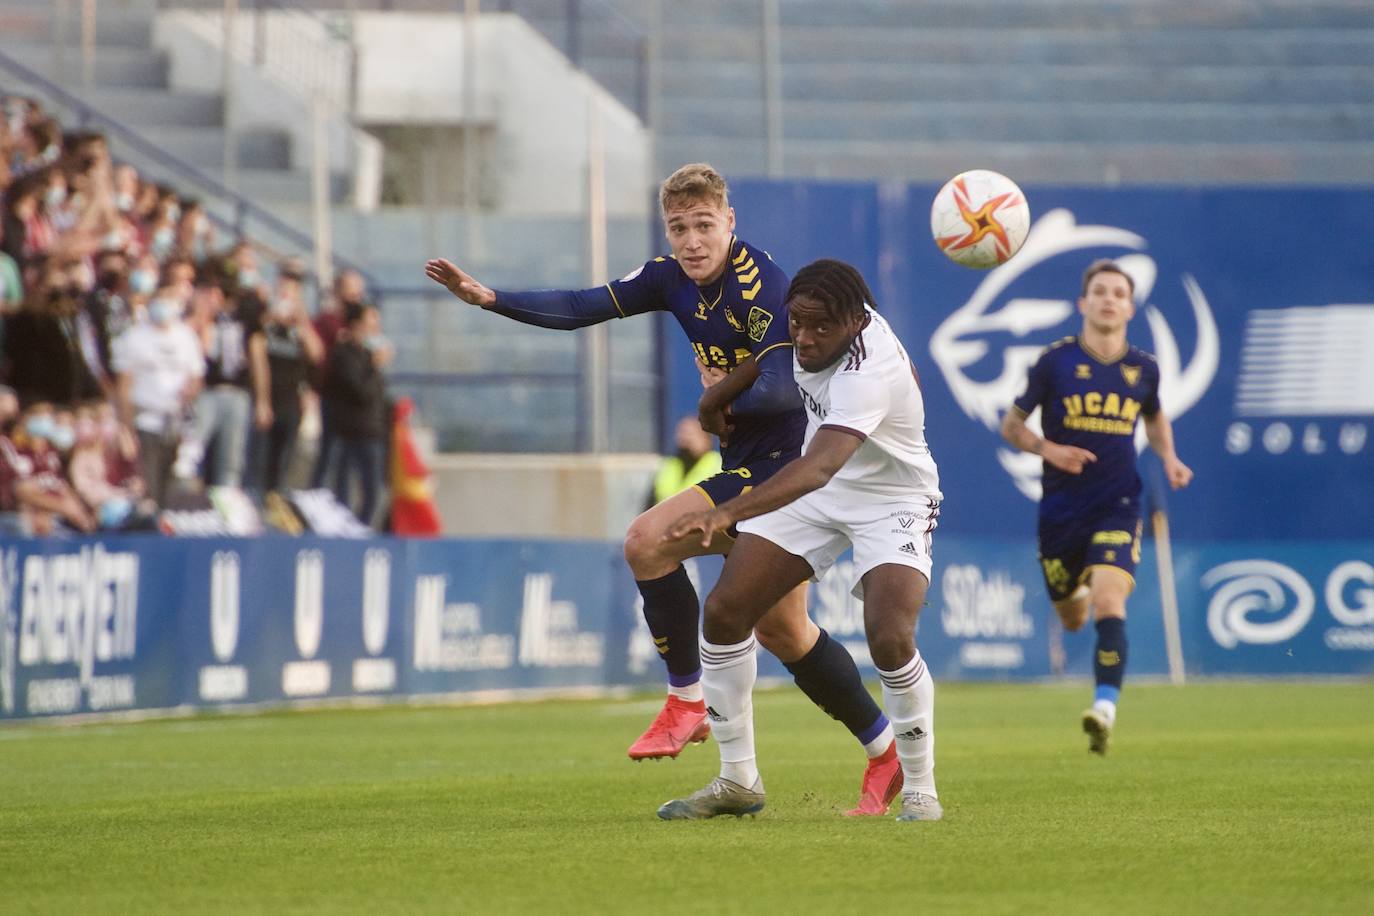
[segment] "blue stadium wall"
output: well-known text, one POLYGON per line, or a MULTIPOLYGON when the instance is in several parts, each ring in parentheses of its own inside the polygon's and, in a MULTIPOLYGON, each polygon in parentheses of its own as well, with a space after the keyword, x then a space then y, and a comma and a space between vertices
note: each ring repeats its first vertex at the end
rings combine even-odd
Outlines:
MULTIPOLYGON (((366 541, 270 536, 252 539, 126 538, 0 543, 0 719, 140 709, 202 708, 329 699, 658 685, 663 675, 618 544, 542 541, 366 541)), ((1183 548, 1179 554, 1184 652, 1191 674, 1259 675, 1374 674, 1374 571, 1369 540, 1296 545, 1259 542, 1183 548)), ((937 539, 937 569, 917 637, 929 665, 942 678, 1015 679, 1049 676, 1055 640, 1027 538, 950 534, 937 539)), ((1167 672, 1153 553, 1147 544, 1133 606, 1131 671, 1138 676, 1167 672)), ((810 595, 817 621, 848 646, 870 676, 859 605, 849 593, 852 569, 843 561, 810 595)), ((1062 640, 1066 672, 1084 677, 1090 672, 1091 635, 1080 632, 1062 640)), ((703 590, 715 579, 721 561, 705 559, 690 568, 703 590)), ((786 677, 777 660, 762 656, 762 676, 786 677)))

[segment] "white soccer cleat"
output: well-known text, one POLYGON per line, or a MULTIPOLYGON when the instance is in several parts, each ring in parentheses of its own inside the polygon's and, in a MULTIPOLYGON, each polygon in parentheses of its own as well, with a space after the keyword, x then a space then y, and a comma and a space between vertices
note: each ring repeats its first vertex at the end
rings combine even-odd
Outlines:
POLYGON ((711 783, 687 797, 667 802, 658 809, 657 814, 660 819, 707 819, 722 815, 742 816, 746 814, 754 814, 763 809, 765 796, 761 777, 757 778, 752 786, 747 788, 718 775, 711 783))
POLYGON ((895 819, 899 821, 937 821, 943 819, 943 808, 936 797, 928 794, 913 791, 903 793, 901 813, 895 819))
POLYGON ((1103 710, 1093 707, 1085 711, 1082 716, 1082 729, 1089 737, 1089 750, 1099 755, 1105 755, 1109 746, 1114 723, 1103 710))

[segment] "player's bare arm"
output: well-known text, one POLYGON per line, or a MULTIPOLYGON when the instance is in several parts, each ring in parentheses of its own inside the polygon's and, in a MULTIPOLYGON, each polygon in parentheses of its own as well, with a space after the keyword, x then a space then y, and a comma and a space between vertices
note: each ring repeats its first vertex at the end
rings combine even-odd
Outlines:
MULTIPOLYGON (((729 405, 756 381, 760 372, 756 360, 752 357, 737 366, 733 371, 726 372, 704 391, 699 401, 699 419, 704 430, 724 439, 731 424, 728 414, 729 405)), ((703 383, 708 379, 703 371, 703 383)))
POLYGON ((495 303, 496 299, 494 291, 480 283, 456 265, 445 259, 434 259, 427 262, 425 268, 426 276, 448 289, 453 295, 472 305, 487 307, 495 303))
POLYGON ((1176 456, 1171 423, 1162 409, 1142 419, 1149 444, 1160 458, 1167 479, 1174 490, 1189 485, 1194 473, 1176 456))
POLYGON ((821 428, 814 437, 805 454, 789 463, 780 471, 762 484, 708 511, 684 515, 669 527, 665 540, 676 541, 700 531, 702 545, 709 545, 714 534, 727 530, 737 522, 772 511, 824 486, 860 447, 862 441, 854 435, 833 429, 821 428))
POLYGON ((1087 463, 1096 462, 1096 456, 1090 451, 1078 447, 1055 443, 1036 434, 1025 424, 1025 418, 1016 408, 1007 411, 1002 424, 1002 435, 1007 442, 1020 450, 1039 455, 1055 468, 1070 474, 1080 474, 1087 463))

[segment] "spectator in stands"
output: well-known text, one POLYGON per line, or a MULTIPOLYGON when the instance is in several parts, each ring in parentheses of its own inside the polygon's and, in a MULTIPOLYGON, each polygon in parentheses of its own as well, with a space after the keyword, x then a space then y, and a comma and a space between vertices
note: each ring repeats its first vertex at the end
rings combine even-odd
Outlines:
POLYGON ((48 258, 36 269, 42 282, 32 287, 23 308, 5 320, 4 361, 8 371, 8 379, 25 403, 36 401, 67 404, 100 394, 99 384, 90 372, 81 345, 82 333, 77 321, 81 306, 81 292, 68 271, 76 262, 65 263, 48 258))
POLYGON ((313 386, 320 395, 320 437, 311 483, 312 487, 323 487, 329 472, 329 460, 334 439, 333 425, 323 393, 325 374, 332 349, 344 326, 344 313, 351 304, 361 305, 368 302, 365 281, 361 273, 347 268, 336 275, 332 296, 325 299, 314 321, 314 327, 324 347, 324 358, 312 381, 313 386))
POLYGON ((55 164, 61 155, 61 128, 57 121, 31 111, 16 138, 15 154, 12 168, 16 176, 26 176, 55 164))
POLYGON ((5 196, 3 219, 3 250, 22 266, 27 262, 48 253, 56 238, 56 232, 43 207, 43 196, 46 185, 41 175, 32 175, 12 181, 5 196))
MULTIPOLYGON (((196 289, 198 274, 196 267, 190 260, 182 257, 172 257, 161 264, 160 285, 173 287, 186 305, 190 305, 192 297, 196 289)), ((212 267, 207 270, 203 287, 223 286, 221 274, 212 267)))
POLYGON ((263 282, 256 252, 249 241, 244 240, 234 244, 225 261, 225 274, 237 284, 240 290, 253 292, 263 299, 267 298, 263 293, 263 282))
POLYGON ((385 390, 381 370, 390 359, 390 349, 381 333, 380 315, 375 307, 353 302, 345 310, 346 323, 330 356, 323 396, 334 425, 335 439, 331 450, 334 472, 332 489, 340 502, 355 508, 349 496, 355 476, 360 486, 362 499, 354 511, 365 524, 371 524, 377 505, 385 458, 386 415, 385 390))
POLYGON ((102 403, 82 405, 77 409, 74 427, 76 441, 68 463, 68 476, 76 493, 92 512, 102 530, 126 530, 150 527, 156 507, 142 498, 142 480, 136 476, 121 478, 110 449, 103 437, 98 416, 102 403))
MULTIPOLYGON (((112 364, 117 376, 117 403, 124 426, 137 432, 140 472, 148 495, 159 505, 163 504, 169 467, 175 455, 185 415, 199 393, 206 366, 198 338, 182 318, 182 303, 176 290, 166 287, 157 292, 148 307, 148 321, 134 324, 112 343, 112 364)), ((102 421, 102 434, 108 443, 115 438, 106 423, 102 421)))
MULTIPOLYGON (((99 362, 103 376, 109 379, 110 373, 111 342, 135 322, 130 297, 130 276, 127 259, 122 250, 105 250, 98 256, 95 287, 84 299, 84 311, 91 323, 97 342, 99 362)), ((155 287, 155 276, 152 281, 155 287)))
POLYGON ((136 322, 145 318, 147 304, 160 285, 161 270, 157 261, 151 254, 145 253, 134 261, 128 277, 129 307, 132 320, 136 322))
POLYGON ((24 288, 18 262, 9 252, 4 249, 3 238, 6 220, 0 220, 0 315, 7 314, 22 305, 24 294, 24 288))
POLYGON ((181 216, 177 226, 175 248, 178 253, 197 265, 203 264, 212 252, 214 241, 214 232, 203 204, 196 199, 186 199, 181 202, 181 216))
POLYGON ((0 439, 0 510, 20 515, 18 519, 7 519, 6 527, 26 535, 48 536, 72 529, 83 532, 95 531, 96 521, 68 484, 63 474, 61 459, 50 443, 57 430, 50 403, 38 401, 30 404, 23 412, 9 435, 0 439))
POLYGON ((120 213, 130 217, 134 215, 140 192, 140 182, 138 172, 131 164, 120 164, 113 167, 113 202, 116 208, 120 213))
POLYGON ((180 218, 180 205, 175 193, 167 193, 160 196, 153 212, 145 222, 145 233, 147 249, 161 262, 170 258, 176 250, 177 229, 180 218))
POLYGON ((296 264, 286 263, 279 267, 277 284, 268 307, 264 324, 271 393, 272 424, 256 438, 258 446, 255 450, 259 472, 258 479, 265 493, 283 486, 291 463, 302 414, 302 394, 312 369, 323 361, 324 348, 309 318, 303 295, 303 277, 296 264))
POLYGON ((237 487, 242 486, 250 422, 262 431, 270 427, 272 421, 269 373, 265 338, 261 322, 261 304, 254 294, 242 291, 217 269, 209 271, 196 287, 192 307, 192 323, 200 337, 206 362, 205 387, 196 400, 191 426, 179 452, 174 472, 179 479, 191 479, 205 456, 207 445, 215 444, 212 467, 202 470, 202 478, 211 485, 237 487))

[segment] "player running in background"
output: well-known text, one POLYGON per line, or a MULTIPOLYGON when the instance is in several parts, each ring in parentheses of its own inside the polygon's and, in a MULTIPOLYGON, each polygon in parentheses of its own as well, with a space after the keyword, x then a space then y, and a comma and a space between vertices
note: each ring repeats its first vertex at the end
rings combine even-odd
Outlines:
POLYGON ((1094 753, 1105 754, 1111 738, 1127 658, 1126 599, 1133 589, 1141 535, 1141 482, 1136 466, 1135 428, 1138 417, 1173 489, 1186 486, 1194 474, 1175 454, 1171 424, 1159 405, 1159 369, 1153 356, 1126 343, 1126 328, 1135 311, 1133 280, 1111 260, 1097 260, 1086 269, 1078 308, 1083 317, 1082 332, 1049 346, 1030 371, 1027 387, 1005 416, 1001 433, 1011 445, 1043 457, 1043 488, 1038 525, 1039 558, 1048 592, 1065 630, 1081 630, 1092 610, 1097 633, 1094 667, 1096 687, 1092 706, 1082 714, 1082 725, 1094 753), (1044 438, 1027 427, 1026 419, 1039 407, 1044 438))
POLYGON ((872 296, 858 271, 841 261, 820 260, 799 270, 785 297, 795 358, 795 377, 808 413, 804 453, 762 484, 730 500, 675 521, 667 536, 704 545, 738 522, 739 538, 706 602, 703 636, 704 690, 721 756, 721 774, 703 789, 659 808, 662 819, 697 819, 757 812, 764 806, 764 789, 755 757, 751 694, 756 678, 756 641, 750 630, 772 604, 809 579, 822 577, 846 548, 853 547, 856 578, 854 594, 863 600, 865 629, 872 658, 879 670, 884 706, 896 732, 896 750, 905 779, 900 820, 939 820, 943 816, 934 781, 934 685, 914 641, 916 621, 927 591, 931 569, 931 540, 941 501, 936 466, 924 436, 924 404, 914 366, 889 326, 872 308, 872 296))
MULTIPOLYGON (((707 164, 690 164, 679 169, 660 186, 660 203, 672 256, 653 259, 621 279, 591 290, 492 291, 446 260, 428 261, 425 274, 466 302, 522 322, 548 328, 575 329, 610 319, 666 310, 678 320, 692 346, 708 388, 701 397, 702 422, 710 431, 722 433, 723 471, 645 511, 630 525, 624 552, 643 598, 645 620, 668 670, 668 696, 660 714, 628 751, 632 759, 675 757, 687 743, 702 741, 711 733, 700 682, 699 598, 681 561, 690 557, 730 552, 734 537, 724 528, 707 541, 665 542, 667 524, 685 514, 705 510, 763 482, 799 453, 805 421, 793 380, 784 299, 788 278, 761 249, 734 236, 735 218, 724 179, 707 164)), ((869 754, 860 808, 881 814, 901 784, 890 725, 865 688, 849 653, 807 617, 803 587, 775 595, 776 608, 757 620, 758 640, 784 663, 805 694, 848 728, 869 754)))

